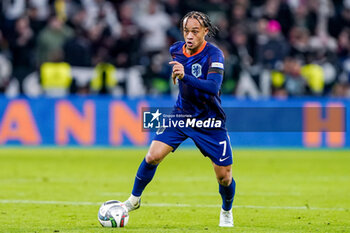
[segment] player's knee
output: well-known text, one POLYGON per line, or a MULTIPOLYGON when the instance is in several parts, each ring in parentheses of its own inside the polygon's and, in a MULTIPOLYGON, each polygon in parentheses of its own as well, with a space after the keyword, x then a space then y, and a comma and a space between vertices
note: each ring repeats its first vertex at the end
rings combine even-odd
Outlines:
POLYGON ((161 156, 156 153, 152 153, 148 152, 146 156, 146 162, 149 164, 156 165, 160 163, 162 159, 161 156))
POLYGON ((218 176, 217 179, 220 185, 224 186, 228 186, 230 185, 232 181, 232 177, 228 175, 224 175, 222 176, 218 176))

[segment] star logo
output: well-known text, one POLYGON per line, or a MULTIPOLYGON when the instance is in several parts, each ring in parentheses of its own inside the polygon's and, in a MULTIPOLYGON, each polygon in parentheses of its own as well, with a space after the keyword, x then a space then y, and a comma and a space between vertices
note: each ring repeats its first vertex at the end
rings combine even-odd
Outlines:
POLYGON ((152 122, 156 119, 158 122, 159 120, 159 116, 160 116, 163 114, 159 112, 159 109, 156 109, 158 110, 154 113, 151 113, 153 117, 151 121, 152 122))

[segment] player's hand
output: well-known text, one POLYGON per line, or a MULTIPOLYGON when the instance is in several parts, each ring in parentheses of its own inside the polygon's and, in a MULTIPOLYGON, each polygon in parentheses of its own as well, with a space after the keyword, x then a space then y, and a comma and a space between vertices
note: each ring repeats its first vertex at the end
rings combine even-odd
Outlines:
POLYGON ((184 70, 184 66, 180 63, 176 61, 172 61, 168 63, 171 65, 173 65, 173 69, 172 74, 173 83, 176 84, 176 78, 180 79, 180 80, 184 77, 185 73, 184 70))

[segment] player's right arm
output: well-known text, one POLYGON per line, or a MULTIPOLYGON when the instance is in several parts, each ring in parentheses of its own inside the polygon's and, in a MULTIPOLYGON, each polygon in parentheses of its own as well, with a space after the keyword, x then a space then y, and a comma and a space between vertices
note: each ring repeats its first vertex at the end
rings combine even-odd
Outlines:
POLYGON ((204 92, 208 94, 215 95, 219 92, 222 83, 224 70, 224 64, 223 66, 224 59, 221 53, 216 53, 210 57, 210 67, 207 76, 207 80, 196 78, 188 74, 184 74, 184 68, 182 64, 176 61, 169 62, 169 64, 173 65, 173 71, 172 76, 174 84, 175 84, 177 78, 181 80, 187 84, 204 92))
MULTIPOLYGON (((175 85, 176 78, 195 88, 200 90, 206 93, 211 95, 215 95, 219 93, 223 79, 224 69, 224 57, 222 51, 216 48, 210 50, 209 55, 209 66, 208 73, 206 79, 199 79, 195 77, 188 74, 185 74, 183 65, 177 61, 173 61, 168 64, 174 65, 173 68, 172 78, 175 85)), ((172 48, 169 50, 172 55, 172 48)))
MULTIPOLYGON (((174 61, 176 60, 174 60, 170 62, 168 63, 175 66, 173 66, 172 78, 174 86, 176 84, 176 80, 178 77, 179 70, 180 72, 182 69, 184 74, 184 67, 182 67, 175 64, 179 63, 174 61), (176 72, 173 71, 176 70, 176 72)), ((179 41, 177 42, 176 42, 169 48, 169 52, 173 59, 175 59, 175 57, 174 53, 179 50, 183 46, 183 42, 179 41)), ((181 76, 180 80, 182 78, 181 76)))
POLYGON ((219 92, 221 86, 222 80, 223 79, 222 74, 214 73, 209 73, 206 80, 196 78, 190 75, 186 74, 184 76, 181 80, 186 83, 193 87, 198 89, 208 94, 215 95, 219 92))

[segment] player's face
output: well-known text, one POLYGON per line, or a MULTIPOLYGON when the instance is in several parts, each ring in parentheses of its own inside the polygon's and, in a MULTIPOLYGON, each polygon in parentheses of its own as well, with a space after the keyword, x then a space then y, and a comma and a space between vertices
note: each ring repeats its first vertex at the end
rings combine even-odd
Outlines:
POLYGON ((208 28, 202 26, 197 19, 192 18, 188 18, 184 20, 183 31, 184 38, 186 43, 186 50, 187 50, 191 53, 195 53, 200 47, 203 43, 205 39, 205 37, 208 32, 208 28))

